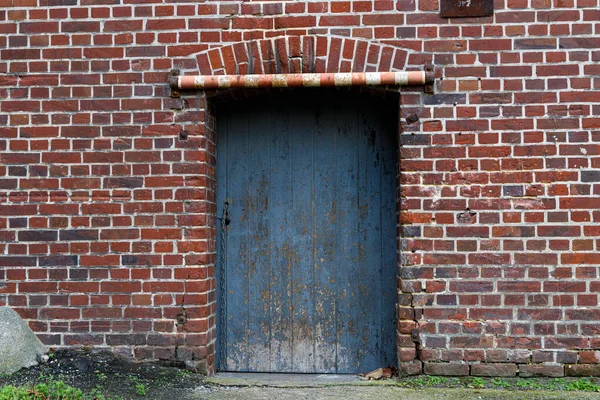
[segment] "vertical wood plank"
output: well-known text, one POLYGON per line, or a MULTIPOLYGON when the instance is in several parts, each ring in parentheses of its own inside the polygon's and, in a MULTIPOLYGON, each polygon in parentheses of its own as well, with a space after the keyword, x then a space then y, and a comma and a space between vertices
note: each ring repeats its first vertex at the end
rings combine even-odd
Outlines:
POLYGON ((292 209, 293 219, 291 232, 294 251, 290 255, 293 272, 292 284, 293 322, 292 338, 293 344, 293 358, 292 362, 295 369, 303 371, 313 371, 314 367, 313 298, 314 281, 313 270, 314 203, 313 198, 314 182, 313 159, 314 145, 313 141, 314 129, 314 118, 304 110, 294 109, 291 114, 291 123, 293 146, 292 150, 293 184, 293 200, 291 205, 292 209))
POLYGON ((315 319, 314 323, 315 341, 315 370, 320 372, 336 373, 337 325, 336 303, 337 299, 336 263, 334 259, 337 252, 336 241, 336 225, 337 211, 335 207, 337 161, 335 155, 335 136, 336 122, 333 114, 319 107, 315 107, 315 157, 314 164, 315 174, 314 178, 315 182, 315 216, 314 220, 315 228, 314 252, 315 274, 315 319))
MULTIPOLYGON (((359 370, 365 370, 370 366, 378 364, 381 350, 380 309, 382 292, 381 281, 381 211, 382 205, 381 156, 382 134, 380 130, 381 120, 381 113, 369 114, 370 109, 366 109, 359 106, 356 112, 356 124, 358 131, 358 196, 358 215, 359 255, 357 273, 364 278, 353 288, 358 296, 364 300, 355 311, 362 322, 358 335, 361 343, 357 356, 358 360, 359 370)), ((375 103, 380 103, 373 99, 369 99, 375 103)))
POLYGON ((359 324, 358 316, 354 312, 356 303, 362 301, 356 297, 355 286, 365 278, 358 274, 357 266, 358 256, 358 242, 357 238, 358 220, 357 210, 358 196, 356 150, 357 134, 355 123, 356 119, 355 114, 356 108, 345 102, 336 102, 336 146, 335 150, 337 181, 336 202, 337 215, 336 224, 337 256, 336 256, 338 284, 337 288, 338 340, 337 362, 339 373, 352 373, 358 370, 356 354, 360 345, 358 338, 359 324))
POLYGON ((228 113, 227 135, 228 139, 227 170, 227 197, 229 201, 231 224, 228 231, 227 254, 227 370, 246 371, 248 364, 248 319, 249 315, 248 302, 248 245, 247 237, 250 228, 248 222, 247 212, 248 208, 247 200, 248 196, 248 122, 249 114, 241 109, 237 109, 234 113, 228 113))
POLYGON ((247 220, 249 228, 247 237, 248 273, 245 279, 248 283, 248 365, 247 370, 253 372, 270 370, 270 231, 268 209, 270 198, 271 165, 270 158, 270 125, 271 113, 263 108, 253 105, 246 110, 251 114, 248 126, 248 164, 252 168, 246 168, 249 172, 247 181, 248 191, 248 199, 247 220))
POLYGON ((271 159, 271 175, 270 190, 271 196, 268 206, 271 237, 271 275, 270 280, 272 289, 270 298, 271 330, 270 346, 271 350, 270 371, 285 372, 292 372, 292 312, 291 294, 292 282, 292 264, 290 260, 291 245, 292 241, 291 226, 293 219, 290 205, 293 201, 292 182, 292 133, 289 113, 281 103, 273 102, 269 104, 272 117, 270 149, 271 159))

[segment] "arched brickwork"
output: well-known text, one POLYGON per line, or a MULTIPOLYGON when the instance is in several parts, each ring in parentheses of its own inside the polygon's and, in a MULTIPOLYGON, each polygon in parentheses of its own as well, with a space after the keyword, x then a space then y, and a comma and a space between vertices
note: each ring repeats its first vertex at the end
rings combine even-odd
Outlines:
POLYGON ((393 47, 366 40, 342 37, 306 35, 307 36, 286 36, 254 41, 240 42, 208 50, 197 55, 199 73, 206 75, 241 74, 309 73, 340 72, 367 72, 400 71, 404 69, 407 59, 407 50, 393 47))
MULTIPOLYGON (((374 42, 369 40, 344 37, 311 35, 284 36, 261 40, 240 42, 207 50, 196 55, 198 66, 198 73, 202 75, 249 74, 367 72, 403 71, 408 63, 410 50, 395 47, 374 42)), ((401 372, 405 374, 413 374, 421 371, 423 365, 418 359, 418 341, 411 336, 412 331, 417 325, 411 294, 400 289, 397 307, 397 334, 398 360, 401 372)), ((216 138, 216 120, 213 104, 254 95, 270 89, 253 89, 219 90, 217 97, 209 96, 210 100, 205 103, 205 136, 213 144, 216 138)), ((419 107, 421 102, 419 94, 400 102, 399 107, 419 107)), ((209 357, 209 370, 212 371, 215 354, 211 353, 209 357)), ((398 266, 402 265, 400 253, 402 246, 398 246, 398 266)), ((399 163, 397 181, 400 186, 400 173, 401 167, 399 163)), ((210 180, 214 183, 216 179, 213 168, 210 180)), ((400 205, 402 199, 398 197, 398 213, 402 212, 400 205)), ((386 90, 398 91, 398 87, 390 87, 386 90)), ((404 125, 399 121, 399 135, 404 125)), ((214 333, 217 327, 213 325, 209 329, 214 333)), ((398 287, 402 287, 400 271, 398 287)), ((363 88, 370 91, 377 88, 363 88)), ((399 225, 400 237, 403 231, 399 225)), ((212 236, 216 235, 216 227, 212 236)), ((219 317, 213 320, 215 324, 219 317)), ((399 115, 406 114, 401 111, 399 115)), ((399 137, 398 144, 402 142, 399 137)))

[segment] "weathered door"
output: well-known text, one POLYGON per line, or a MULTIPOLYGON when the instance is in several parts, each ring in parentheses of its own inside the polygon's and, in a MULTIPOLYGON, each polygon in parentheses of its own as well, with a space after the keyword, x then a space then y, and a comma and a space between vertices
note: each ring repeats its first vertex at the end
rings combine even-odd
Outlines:
POLYGON ((217 249, 226 248, 225 265, 218 265, 220 289, 219 369, 231 371, 332 373, 355 373, 395 364, 396 242, 396 133, 398 103, 347 91, 304 90, 234 104, 219 112, 217 153, 218 215, 222 215, 224 203, 228 202, 230 222, 224 246, 219 226, 217 249))

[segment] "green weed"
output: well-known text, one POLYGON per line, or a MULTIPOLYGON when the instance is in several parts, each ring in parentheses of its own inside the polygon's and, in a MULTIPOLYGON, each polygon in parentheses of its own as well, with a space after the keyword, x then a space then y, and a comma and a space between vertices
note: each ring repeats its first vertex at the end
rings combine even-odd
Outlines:
POLYGON ((434 376, 428 376, 428 379, 426 383, 427 386, 434 386, 444 384, 448 379, 444 377, 434 376))
POLYGON ((184 377, 188 375, 192 374, 192 372, 187 370, 181 370, 177 372, 176 376, 179 377, 184 377))
POLYGON ((519 379, 515 384, 516 387, 523 389, 541 389, 544 387, 534 380, 528 379, 519 379))
POLYGON ((90 391, 90 396, 95 400, 105 400, 105 397, 103 388, 100 386, 96 386, 95 388, 90 391))
POLYGON ((147 386, 141 383, 137 383, 136 386, 136 392, 141 396, 145 396, 147 392, 147 386))
POLYGON ((563 378, 555 378, 550 381, 549 381, 544 385, 543 386, 544 389, 551 390, 565 390, 565 385, 566 387, 567 381, 563 378))
POLYGON ((118 396, 110 397, 106 395, 103 387, 100 384, 86 394, 82 390, 69 385, 63 381, 55 378, 42 375, 38 383, 20 386, 8 385, 0 386, 0 400, 123 400, 118 396))
POLYGON ((485 387, 486 382, 483 378, 479 377, 473 377, 469 383, 468 381, 467 387, 472 388, 480 389, 485 387))
POLYGON ((491 384, 499 388, 508 388, 512 385, 507 381, 503 379, 495 378, 491 380, 491 384))
POLYGON ((104 381, 107 380, 107 375, 99 371, 95 371, 95 374, 96 372, 98 378, 100 381, 104 381))
POLYGON ((0 400, 40 400, 44 399, 63 400, 83 400, 90 399, 81 390, 73 387, 59 380, 49 380, 51 381, 40 383, 34 385, 17 387, 12 385, 7 385, 0 388, 0 400))
POLYGON ((425 384, 425 379, 421 377, 413 379, 412 379, 405 382, 406 386, 409 387, 423 387, 425 384))
POLYGON ((569 382, 565 385, 565 390, 570 391, 581 391, 600 392, 600 385, 593 382, 588 378, 581 378, 577 380, 569 382))
POLYGON ((435 376, 428 376, 424 377, 419 377, 415 378, 399 383, 400 386, 412 388, 418 388, 433 387, 449 383, 449 379, 445 377, 435 376))
POLYGON ((147 394, 147 390, 148 388, 146 384, 142 383, 138 377, 134 376, 129 376, 129 380, 133 383, 135 384, 135 388, 138 395, 140 396, 144 396, 147 394))

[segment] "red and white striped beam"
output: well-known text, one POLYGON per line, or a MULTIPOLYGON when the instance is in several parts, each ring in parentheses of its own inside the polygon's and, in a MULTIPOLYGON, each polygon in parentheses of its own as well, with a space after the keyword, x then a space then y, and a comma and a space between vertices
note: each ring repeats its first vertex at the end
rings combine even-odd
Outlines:
POLYGON ((194 89, 254 88, 285 87, 322 87, 345 86, 374 86, 389 85, 396 86, 432 84, 434 80, 433 72, 417 71, 399 72, 338 73, 267 74, 247 75, 204 75, 172 76, 169 83, 173 89, 187 90, 194 89))

